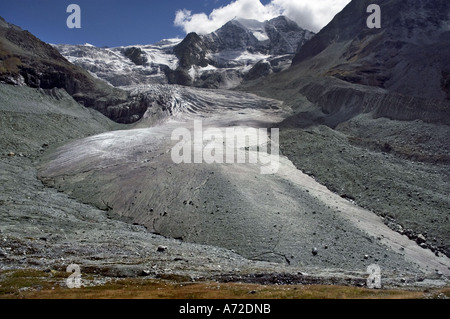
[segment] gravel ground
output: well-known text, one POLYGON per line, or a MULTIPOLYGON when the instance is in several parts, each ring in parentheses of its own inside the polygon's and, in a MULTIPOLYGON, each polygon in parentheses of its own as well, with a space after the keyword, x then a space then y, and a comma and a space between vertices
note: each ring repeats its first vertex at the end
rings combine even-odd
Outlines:
POLYGON ((444 159, 448 154, 448 137, 450 133, 448 126, 443 126, 421 123, 401 122, 384 119, 373 120, 367 115, 342 124, 336 131, 324 126, 319 126, 307 129, 287 129, 281 132, 282 153, 289 157, 299 169, 311 175, 334 192, 376 213, 384 218, 386 224, 396 231, 409 237, 439 255, 450 253, 450 199, 448 191, 450 183, 448 162, 444 159), (419 139, 426 142, 414 143, 409 139, 419 139), (406 153, 406 145, 412 145, 406 153), (439 163, 434 162, 439 156, 439 163))

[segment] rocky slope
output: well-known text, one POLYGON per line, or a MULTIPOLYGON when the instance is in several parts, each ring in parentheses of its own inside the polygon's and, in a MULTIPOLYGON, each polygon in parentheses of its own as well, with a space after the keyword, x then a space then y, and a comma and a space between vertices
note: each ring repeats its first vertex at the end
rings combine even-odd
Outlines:
POLYGON ((205 35, 199 35, 195 33, 188 34, 184 40, 165 40, 154 45, 108 48, 97 48, 90 45, 77 46, 67 45, 59 45, 55 46, 68 60, 115 86, 128 86, 140 84, 176 84, 208 88, 231 88, 237 86, 244 80, 257 78, 282 71, 289 67, 293 56, 304 43, 312 37, 313 33, 302 29, 294 22, 285 17, 280 17, 264 22, 259 22, 255 20, 237 19, 232 20, 213 33, 205 35), (265 66, 262 70, 261 63, 265 66))
MULTIPOLYGON (((33 87, 31 88, 52 89, 57 88, 66 90, 76 101, 87 107, 95 109, 115 121, 121 123, 133 123, 141 119, 148 109, 154 106, 161 108, 166 106, 158 104, 159 96, 145 97, 133 96, 127 91, 115 88, 101 80, 94 77, 81 67, 73 65, 67 60, 53 47, 41 41, 30 33, 8 23, 0 17, 0 83, 33 87)), ((128 51, 129 55, 136 59, 136 52, 128 51)))
MULTIPOLYGON (((180 278, 184 281, 192 281, 201 278, 213 279, 224 275, 247 276, 257 273, 291 272, 292 276, 297 276, 300 269, 284 267, 280 265, 248 260, 231 251, 215 247, 185 243, 153 234, 141 226, 129 224, 112 219, 109 213, 82 203, 64 194, 58 189, 45 187, 37 177, 36 162, 43 154, 71 141, 104 132, 128 129, 128 125, 118 125, 95 111, 83 107, 62 89, 45 90, 13 85, 0 84, 0 273, 12 269, 34 269, 51 273, 52 269, 65 272, 68 265, 75 263, 80 265, 84 284, 100 285, 105 282, 105 277, 119 277, 180 278), (89 274, 97 278, 89 282, 89 274)), ((328 279, 315 276, 318 283, 328 279)), ((307 280, 309 276, 302 276, 298 281, 307 280)), ((65 287, 65 278, 61 279, 60 284, 65 287)), ((361 278, 361 274, 349 274, 361 278)))
POLYGON ((415 97, 440 100, 448 98, 448 88, 445 84, 449 81, 450 41, 450 6, 448 2, 439 0, 401 1, 392 0, 383 2, 381 6, 382 18, 382 29, 370 29, 366 27, 366 17, 365 10, 371 2, 367 1, 351 2, 344 10, 295 56, 292 64, 296 65, 320 61, 324 62, 323 58, 327 57, 328 62, 313 66, 329 75, 347 82, 382 88, 392 92, 415 97))
POLYGON ((438 0, 406 1, 391 0, 381 4, 382 18, 382 29, 369 29, 366 25, 367 16, 366 9, 370 1, 353 1, 310 41, 305 44, 293 59, 293 67, 287 72, 266 82, 269 86, 282 83, 288 87, 287 92, 283 92, 281 98, 288 100, 291 96, 294 100, 299 93, 320 107, 318 115, 328 124, 332 126, 347 120, 355 115, 366 112, 374 112, 376 117, 385 117, 401 120, 412 120, 419 119, 429 122, 449 124, 448 75, 448 62, 450 58, 450 7, 447 2, 438 0), (289 93, 289 87, 297 88, 289 93))
POLYGON ((1 19, 0 22, 0 57, 1 61, 0 68, 0 81, 9 84, 25 85, 36 88, 48 89, 57 88, 63 88, 71 95, 76 96, 77 100, 88 106, 93 106, 96 100, 113 93, 115 90, 105 84, 98 81, 93 78, 84 70, 69 63, 59 52, 49 45, 39 40, 30 33, 8 23, 1 19))
POLYGON ((344 197, 349 198, 387 218, 386 224, 423 244, 421 245, 450 255, 449 223, 450 205, 447 194, 450 146, 448 138, 450 134, 450 102, 448 98, 448 68, 450 40, 450 6, 447 1, 432 0, 410 1, 389 0, 381 3, 382 29, 368 29, 366 25, 367 14, 366 9, 372 1, 353 1, 311 40, 303 46, 293 60, 293 66, 287 71, 256 82, 245 88, 265 96, 277 97, 293 108, 293 114, 279 125, 284 128, 282 150, 295 164, 344 197))

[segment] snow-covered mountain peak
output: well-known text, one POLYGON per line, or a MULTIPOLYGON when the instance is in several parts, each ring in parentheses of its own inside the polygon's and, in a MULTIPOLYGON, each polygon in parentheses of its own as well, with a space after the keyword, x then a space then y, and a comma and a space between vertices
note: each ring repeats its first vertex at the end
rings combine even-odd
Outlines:
POLYGON ((249 30, 260 30, 264 29, 264 27, 265 23, 263 22, 257 21, 259 20, 240 18, 236 18, 230 21, 230 23, 234 24, 238 24, 243 27, 249 30))
POLYGON ((169 47, 177 45, 182 41, 184 40, 180 38, 172 38, 170 39, 164 39, 154 44, 154 46, 163 47, 169 47))
POLYGON ((244 28, 246 31, 250 31, 255 38, 259 41, 266 41, 270 40, 265 29, 265 24, 266 23, 255 20, 239 18, 237 18, 232 21, 233 22, 244 28))
POLYGON ((230 88, 239 85, 245 77, 258 62, 264 60, 266 64, 265 73, 251 72, 263 76, 273 72, 278 72, 290 66, 292 58, 299 48, 315 34, 302 29, 294 22, 285 17, 280 17, 271 20, 262 22, 255 20, 240 18, 235 18, 214 32, 206 35, 188 34, 185 39, 166 39, 151 45, 138 45, 110 48, 98 48, 89 44, 79 46, 67 45, 59 45, 55 46, 69 61, 87 70, 93 74, 115 86, 131 86, 141 84, 172 84, 191 85, 212 88, 230 88))

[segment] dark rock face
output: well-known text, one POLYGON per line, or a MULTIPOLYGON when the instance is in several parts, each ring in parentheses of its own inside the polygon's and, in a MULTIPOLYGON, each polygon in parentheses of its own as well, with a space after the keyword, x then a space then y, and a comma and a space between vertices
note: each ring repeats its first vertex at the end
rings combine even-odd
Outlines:
POLYGON ((187 70, 180 68, 179 68, 175 70, 170 70, 170 69, 166 71, 166 75, 170 84, 176 84, 186 86, 191 86, 193 85, 193 81, 189 74, 187 70))
POLYGON ((247 29, 237 20, 234 20, 229 22, 215 32, 210 34, 206 36, 212 50, 216 52, 226 50, 247 50, 251 52, 260 51, 263 47, 263 45, 259 43, 258 39, 247 29))
POLYGON ((272 68, 269 62, 263 60, 259 62, 249 71, 245 77, 246 80, 253 80, 258 79, 264 77, 268 75, 272 72, 272 68))
POLYGON ((312 119, 304 125, 315 124, 324 124, 333 128, 361 114, 370 113, 376 118, 384 117, 395 120, 406 121, 421 120, 430 123, 449 124, 450 115, 449 89, 450 33, 450 3, 438 0, 428 0, 406 1, 394 0, 384 1, 381 5, 381 29, 369 29, 366 24, 368 16, 367 8, 371 0, 355 1, 350 3, 324 28, 313 38, 304 45, 294 57, 292 66, 288 71, 273 76, 262 85, 256 86, 250 90, 261 92, 272 92, 278 98, 292 103, 294 108, 299 110, 305 107, 293 122, 298 124, 298 119, 312 119), (310 102, 317 108, 306 109, 305 101, 310 102))
POLYGON ((297 53, 300 48, 315 35, 312 32, 305 30, 300 27, 294 22, 283 16, 276 18, 271 20, 267 22, 265 28, 271 43, 270 53, 275 55, 292 54, 297 53))
POLYGON ((203 88, 211 88, 216 89, 220 88, 220 85, 226 81, 224 74, 215 72, 206 72, 199 77, 201 78, 197 80, 197 83, 202 82, 199 86, 203 88))
POLYGON ((142 66, 146 65, 148 61, 144 53, 140 48, 132 47, 130 48, 124 49, 123 54, 133 62, 134 64, 142 66))
POLYGON ((305 96, 319 108, 321 113, 324 115, 320 123, 333 128, 361 114, 368 113, 372 113, 375 119, 382 117, 404 121, 409 121, 419 119, 426 122, 438 123, 450 125, 450 121, 448 103, 443 100, 434 100, 418 97, 411 97, 396 93, 387 94, 382 90, 372 90, 363 86, 353 86, 349 87, 331 79, 324 79, 321 81, 313 81, 300 86, 298 91, 305 96))
POLYGON ((207 67, 210 61, 205 57, 209 51, 201 37, 195 33, 189 33, 181 43, 174 47, 174 52, 179 60, 179 67, 175 70, 166 69, 166 74, 169 84, 177 84, 185 86, 193 86, 193 81, 188 72, 192 66, 207 67))
POLYGON ((179 64, 180 68, 185 69, 189 69, 193 65, 204 67, 208 65, 210 61, 206 57, 208 50, 206 45, 200 36, 195 33, 189 33, 183 41, 174 48, 174 52, 179 59, 179 64))
POLYGON ((442 88, 447 94, 447 99, 450 100, 450 70, 447 70, 442 72, 442 81, 441 79, 442 88))
POLYGON ((250 70, 244 77, 244 81, 250 81, 259 80, 271 74, 278 73, 287 70, 291 66, 291 62, 293 55, 285 55, 281 56, 277 56, 273 58, 262 60, 255 64, 250 70))

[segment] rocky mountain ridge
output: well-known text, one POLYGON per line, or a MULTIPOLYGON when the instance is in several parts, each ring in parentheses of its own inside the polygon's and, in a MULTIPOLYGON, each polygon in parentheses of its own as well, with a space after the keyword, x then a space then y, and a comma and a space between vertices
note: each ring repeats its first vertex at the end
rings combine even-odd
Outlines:
POLYGON ((389 0, 379 3, 381 11, 381 29, 369 29, 365 23, 369 15, 367 8, 374 1, 366 0, 353 0, 341 12, 297 53, 289 70, 245 85, 242 89, 281 100, 293 109, 293 114, 280 123, 282 140, 281 152, 289 157, 299 169, 308 172, 329 188, 395 223, 387 222, 392 228, 413 239, 426 237, 426 242, 420 242, 421 247, 434 249, 438 254, 450 255, 448 226, 450 204, 446 192, 448 178, 450 119, 449 82, 448 62, 450 58, 450 3, 439 0, 421 0, 411 1, 389 0))
MULTIPOLYGON (((71 63, 65 58, 52 46, 43 42, 27 31, 8 23, 4 19, 0 19, 0 83, 37 88, 45 90, 63 89, 79 103, 86 107, 94 109, 116 122, 126 124, 134 123, 140 120, 150 108, 155 113, 170 112, 171 104, 166 104, 170 100, 167 96, 168 92, 165 88, 155 88, 152 95, 135 94, 129 90, 125 90, 114 87, 104 81, 99 79, 81 67, 71 63)), ((124 51, 128 56, 138 62, 147 63, 143 60, 139 60, 139 51, 124 51)), ((91 46, 89 50, 98 50, 91 46)), ((83 54, 86 52, 81 50, 78 54, 83 54)))
POLYGON ((68 45, 58 45, 54 46, 71 62, 83 68, 114 86, 126 86, 146 84, 176 84, 206 88, 233 88, 239 85, 242 81, 262 77, 285 70, 290 66, 293 56, 304 43, 313 37, 313 33, 301 28, 294 22, 282 16, 271 20, 263 22, 245 19, 235 19, 229 22, 215 32, 205 35, 190 33, 182 40, 177 39, 165 40, 154 45, 138 45, 126 47, 110 48, 99 48, 89 45, 78 46, 68 45))
POLYGON ((366 10, 371 1, 351 1, 326 27, 304 45, 294 57, 292 67, 288 71, 270 78, 254 86, 255 92, 262 83, 263 88, 281 86, 287 88, 278 98, 285 100, 292 100, 294 109, 298 107, 295 101, 300 95, 318 105, 320 114, 315 115, 333 127, 359 114, 373 112, 376 117, 385 117, 402 120, 423 120, 428 122, 449 123, 449 94, 450 28, 450 6, 447 2, 438 0, 405 1, 389 0, 381 4, 382 29, 369 29, 366 24, 366 20, 369 15, 366 10), (289 92, 291 87, 296 89, 289 92))
POLYGON ((347 82, 383 88, 389 91, 410 96, 442 100, 449 97, 448 85, 449 81, 450 41, 450 6, 448 2, 436 0, 410 1, 386 1, 381 5, 382 15, 382 29, 370 29, 365 26, 367 14, 354 14, 358 12, 362 13, 371 1, 352 2, 308 44, 294 57, 293 64, 297 65, 307 61, 311 58, 316 59, 320 56, 327 56, 331 63, 323 64, 323 70, 329 75, 347 82))

